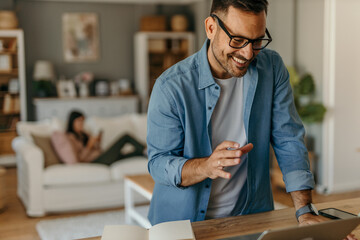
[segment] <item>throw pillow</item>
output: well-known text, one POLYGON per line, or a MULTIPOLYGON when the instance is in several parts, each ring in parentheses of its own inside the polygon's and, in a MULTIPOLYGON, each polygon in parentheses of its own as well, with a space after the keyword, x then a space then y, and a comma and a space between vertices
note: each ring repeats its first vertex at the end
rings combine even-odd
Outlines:
POLYGON ((56 154, 52 145, 50 137, 42 136, 38 136, 33 134, 31 135, 33 139, 35 144, 43 151, 44 157, 44 166, 45 168, 52 165, 59 164, 60 162, 58 157, 56 154))
POLYGON ((51 136, 51 141, 55 150, 59 157, 62 162, 68 164, 73 164, 78 162, 77 157, 71 142, 66 133, 58 131, 55 131, 51 136))

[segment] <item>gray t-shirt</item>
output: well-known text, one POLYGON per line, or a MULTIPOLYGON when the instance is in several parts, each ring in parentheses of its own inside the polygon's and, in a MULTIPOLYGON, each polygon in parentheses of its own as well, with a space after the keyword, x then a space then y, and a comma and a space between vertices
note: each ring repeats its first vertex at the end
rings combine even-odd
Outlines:
MULTIPOLYGON (((242 146, 247 143, 247 139, 244 125, 243 114, 243 78, 233 78, 227 79, 215 79, 216 83, 220 86, 221 90, 219 98, 211 118, 212 136, 212 148, 213 150, 221 143, 226 140, 238 142, 242 146)), ((231 179, 218 178, 213 181, 206 215, 206 219, 226 217, 230 216, 241 211, 246 199, 247 165, 247 154, 241 157, 241 163, 238 165, 224 168, 224 171, 230 172, 232 176, 231 179)))

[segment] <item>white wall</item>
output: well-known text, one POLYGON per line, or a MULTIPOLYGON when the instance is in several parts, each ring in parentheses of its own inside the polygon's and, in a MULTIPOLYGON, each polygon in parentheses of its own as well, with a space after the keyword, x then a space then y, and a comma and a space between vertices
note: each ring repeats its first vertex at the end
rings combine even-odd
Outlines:
MULTIPOLYGON (((296 12, 295 16, 296 20, 295 29, 296 29, 295 46, 295 65, 301 75, 309 72, 313 76, 316 86, 315 100, 322 101, 323 77, 323 52, 324 30, 324 0, 296 0, 296 12)), ((322 146, 322 124, 310 124, 305 126, 306 128, 306 134, 314 138, 314 146, 315 158, 312 166, 315 172, 317 183, 322 184, 323 175, 322 171, 323 167, 322 163, 323 159, 322 146)))
POLYGON ((359 150, 360 144, 360 110, 359 106, 360 100, 360 74, 359 70, 360 62, 360 48, 359 50, 360 29, 358 25, 360 22, 360 1, 356 0, 331 0, 335 5, 336 12, 335 15, 335 26, 331 26, 335 31, 334 48, 330 49, 334 54, 334 69, 333 73, 334 79, 334 84, 332 89, 330 89, 333 93, 331 118, 333 122, 333 129, 329 129, 333 134, 333 146, 328 149, 333 157, 333 168, 328 169, 331 171, 329 176, 334 178, 329 180, 330 187, 329 191, 338 191, 360 189, 360 154, 359 150))
POLYGON ((360 29, 357 25, 360 21, 360 0, 269 0, 270 4, 268 20, 268 27, 274 38, 271 48, 277 50, 283 57, 286 64, 294 64, 301 74, 308 72, 313 75, 316 85, 316 100, 324 102, 328 110, 324 123, 306 126, 307 134, 315 137, 315 152, 317 156, 316 171, 319 189, 328 193, 360 189, 360 109, 358 105, 360 101, 360 74, 357 70, 360 65, 360 50, 359 45, 360 29))
POLYGON ((269 0, 269 5, 267 21, 267 27, 273 39, 269 47, 270 48, 277 51, 282 57, 285 64, 293 66, 295 57, 295 0, 269 0))

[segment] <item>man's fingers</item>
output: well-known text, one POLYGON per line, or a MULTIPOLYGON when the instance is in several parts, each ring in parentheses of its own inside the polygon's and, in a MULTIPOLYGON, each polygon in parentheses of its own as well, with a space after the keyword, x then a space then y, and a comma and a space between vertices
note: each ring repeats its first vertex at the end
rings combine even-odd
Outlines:
POLYGON ((231 159, 223 159, 219 160, 215 163, 215 167, 225 167, 238 165, 241 161, 241 159, 239 158, 235 158, 231 159))
POLYGON ((240 157, 245 154, 246 154, 252 150, 253 148, 253 144, 251 143, 248 144, 240 148, 232 150, 218 149, 215 153, 217 158, 235 158, 240 157))
POLYGON ((240 146, 240 144, 236 142, 232 141, 224 141, 216 147, 216 150, 224 150, 228 148, 239 148, 240 146))
POLYGON ((253 149, 253 144, 251 143, 248 144, 240 148, 240 150, 241 150, 243 154, 245 154, 249 152, 253 149))
POLYGON ((229 179, 231 178, 231 174, 225 171, 221 170, 217 170, 213 173, 218 177, 225 178, 225 179, 229 179))
POLYGON ((219 150, 221 151, 216 151, 215 153, 215 157, 218 159, 223 159, 234 158, 238 158, 242 155, 242 151, 240 150, 219 150))
POLYGON ((354 234, 350 234, 347 236, 348 237, 344 239, 347 240, 357 240, 357 237, 356 239, 354 234))

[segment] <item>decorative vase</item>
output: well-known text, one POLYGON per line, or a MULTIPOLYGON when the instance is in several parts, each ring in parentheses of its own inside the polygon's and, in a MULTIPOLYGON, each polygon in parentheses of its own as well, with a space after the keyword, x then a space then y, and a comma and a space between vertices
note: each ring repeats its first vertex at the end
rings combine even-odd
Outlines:
POLYGON ((0 11, 0 29, 16 29, 18 26, 18 20, 14 12, 12 11, 0 11))
POLYGON ((89 95, 89 89, 88 84, 87 84, 83 82, 79 84, 79 96, 82 97, 88 97, 89 95))

